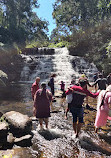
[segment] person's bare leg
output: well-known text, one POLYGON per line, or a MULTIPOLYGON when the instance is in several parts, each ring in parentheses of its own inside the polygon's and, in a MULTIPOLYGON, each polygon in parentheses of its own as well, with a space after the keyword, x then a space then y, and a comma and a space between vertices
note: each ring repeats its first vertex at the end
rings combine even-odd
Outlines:
POLYGON ((67 114, 69 110, 69 108, 67 108, 65 114, 65 119, 67 119, 67 114))
POLYGON ((73 128, 76 135, 77 129, 77 123, 75 123, 77 122, 73 123, 73 128))
POLYGON ((88 105, 88 96, 86 96, 86 105, 88 105))
POLYGON ((48 128, 48 118, 45 118, 44 120, 47 130, 48 128))
POLYGON ((40 129, 43 129, 43 119, 41 118, 39 118, 40 129))
POLYGON ((95 128, 95 133, 99 132, 98 131, 98 128, 96 126, 95 128))
POLYGON ((78 135, 81 129, 82 125, 83 124, 78 122, 77 127, 76 137, 78 137, 78 135))

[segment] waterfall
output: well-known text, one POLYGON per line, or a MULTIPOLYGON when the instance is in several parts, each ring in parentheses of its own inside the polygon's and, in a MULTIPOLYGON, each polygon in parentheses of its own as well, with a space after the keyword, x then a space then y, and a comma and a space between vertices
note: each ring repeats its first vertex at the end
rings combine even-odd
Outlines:
POLYGON ((23 69, 21 73, 21 82, 27 82, 32 83, 34 82, 36 77, 38 76, 41 78, 41 82, 43 81, 48 82, 49 78, 51 73, 56 73, 57 77, 56 75, 55 81, 56 87, 57 89, 59 86, 60 81, 64 81, 66 85, 67 86, 68 86, 73 78, 78 79, 82 73, 85 73, 89 80, 91 80, 93 76, 93 74, 97 72, 98 71, 95 65, 92 63, 87 62, 81 57, 69 55, 69 52, 67 48, 56 48, 55 51, 56 52, 52 55, 48 55, 40 54, 40 53, 36 55, 27 55, 21 54, 22 58, 24 58, 25 64, 23 69))

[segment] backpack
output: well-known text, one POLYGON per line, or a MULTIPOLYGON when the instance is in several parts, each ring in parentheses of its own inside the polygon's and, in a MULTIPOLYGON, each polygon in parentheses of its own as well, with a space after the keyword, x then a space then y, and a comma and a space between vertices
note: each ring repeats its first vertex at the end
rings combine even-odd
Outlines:
POLYGON ((51 82, 49 80, 48 85, 50 88, 51 86, 51 82))

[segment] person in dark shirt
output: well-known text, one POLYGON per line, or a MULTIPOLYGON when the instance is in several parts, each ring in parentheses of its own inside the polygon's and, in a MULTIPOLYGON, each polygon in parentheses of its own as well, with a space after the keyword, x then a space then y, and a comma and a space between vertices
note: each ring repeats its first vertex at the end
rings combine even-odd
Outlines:
POLYGON ((98 89, 103 90, 105 90, 107 85, 107 79, 102 77, 104 76, 101 74, 99 74, 99 78, 94 82, 95 83, 91 85, 93 86, 98 84, 98 89))
POLYGON ((73 121, 73 127, 75 134, 76 137, 78 137, 78 135, 81 129, 83 122, 83 112, 84 114, 82 105, 84 101, 84 99, 87 95, 88 96, 95 98, 99 95, 99 92, 95 93, 93 93, 88 90, 87 90, 86 86, 87 88, 87 80, 80 80, 79 82, 80 86, 77 86, 75 85, 70 88, 66 91, 66 95, 67 95, 73 92, 73 97, 72 101, 69 106, 70 112, 72 113, 73 121), (78 124, 77 122, 78 119, 78 124))
POLYGON ((49 81, 48 85, 51 89, 51 92, 54 97, 54 77, 56 77, 56 74, 52 74, 50 77, 50 81, 49 81))

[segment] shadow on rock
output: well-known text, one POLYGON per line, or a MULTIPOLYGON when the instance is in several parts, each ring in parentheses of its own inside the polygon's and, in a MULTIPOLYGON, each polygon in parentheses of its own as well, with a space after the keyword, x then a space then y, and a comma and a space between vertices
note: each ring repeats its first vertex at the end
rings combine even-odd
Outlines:
POLYGON ((37 132, 47 140, 51 140, 56 139, 61 137, 63 136, 59 133, 54 132, 56 131, 46 130, 41 130, 37 132))
POLYGON ((92 107, 87 104, 85 107, 87 109, 91 111, 98 111, 96 109, 92 107))
POLYGON ((97 151, 101 153, 102 154, 106 154, 104 155, 110 156, 111 154, 111 152, 108 151, 99 146, 100 145, 95 144, 95 142, 94 142, 88 137, 85 136, 83 137, 79 140, 79 144, 81 147, 82 148, 83 148, 89 151, 97 151))
POLYGON ((98 134, 100 139, 104 139, 107 143, 111 145, 111 136, 110 136, 103 134, 98 134))

